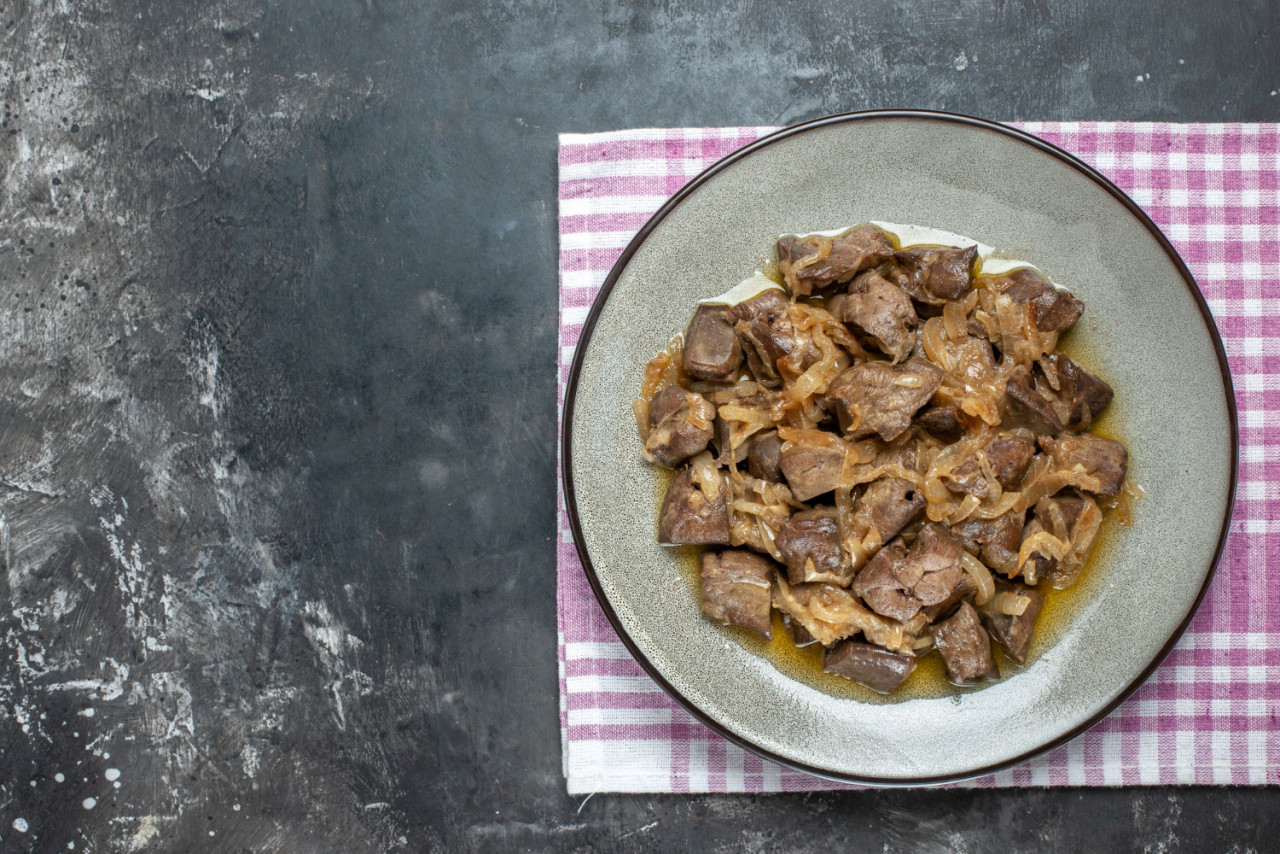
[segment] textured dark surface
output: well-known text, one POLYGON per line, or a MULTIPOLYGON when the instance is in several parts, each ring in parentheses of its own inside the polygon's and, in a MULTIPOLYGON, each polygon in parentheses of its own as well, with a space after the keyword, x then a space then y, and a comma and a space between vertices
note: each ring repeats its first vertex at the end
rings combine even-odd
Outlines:
POLYGON ((866 107, 934 107, 1003 119, 1280 120, 1280 14, 1271 2, 1137 6, 1109 2, 785 3, 621 3, 193 2, 0 0, 0 682, 0 851, 74 851, 915 850, 1266 851, 1280 834, 1274 791, 1238 789, 858 793, 752 797, 566 796, 559 766, 554 623, 555 133, 631 126, 783 123, 866 107))

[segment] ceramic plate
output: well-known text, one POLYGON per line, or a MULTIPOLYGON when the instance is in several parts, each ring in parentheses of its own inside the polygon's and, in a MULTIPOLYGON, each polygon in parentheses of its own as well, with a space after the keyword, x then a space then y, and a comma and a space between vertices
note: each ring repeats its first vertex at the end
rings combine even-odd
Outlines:
POLYGON ((682 705, 718 732, 769 759, 830 778, 875 784, 936 783, 989 773, 1062 743, 1095 723, 1139 685, 1176 642, 1206 590, 1223 545, 1235 486, 1236 424, 1230 378, 1220 339, 1193 278, 1165 237, 1135 203, 1087 165, 1035 137, 989 122, 939 113, 883 112, 831 117, 787 129, 749 145, 704 172, 664 206, 628 246, 607 279, 586 322, 568 386, 563 455, 569 512, 582 562, 603 609, 638 661, 682 705), (1034 264, 1086 302, 1086 313, 1065 346, 1113 385, 1117 399, 1109 423, 1131 452, 1130 478, 1147 492, 1135 508, 1133 526, 1108 537, 1086 573, 1070 619, 1024 669, 986 687, 938 697, 877 701, 838 696, 791 676, 701 616, 696 595, 677 556, 657 544, 655 535, 660 473, 643 461, 630 407, 647 360, 684 328, 697 301, 723 292, 768 261, 777 235, 828 229, 873 220, 926 225, 961 234, 1034 264))

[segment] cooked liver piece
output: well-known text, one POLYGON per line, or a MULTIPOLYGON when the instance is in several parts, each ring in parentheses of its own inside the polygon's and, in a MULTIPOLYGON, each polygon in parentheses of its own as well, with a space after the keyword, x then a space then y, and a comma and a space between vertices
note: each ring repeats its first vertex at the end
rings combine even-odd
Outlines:
POLYGON ((878 692, 887 694, 899 686, 916 667, 916 656, 892 652, 870 644, 853 641, 843 641, 824 651, 823 666, 825 671, 856 681, 878 692))
POLYGON ((887 235, 875 226, 865 225, 833 239, 831 249, 825 258, 793 271, 793 265, 815 254, 819 245, 816 240, 791 236, 780 238, 777 243, 779 266, 793 294, 799 297, 808 296, 835 283, 848 281, 858 272, 878 265, 892 258, 894 248, 887 235))
POLYGON ((927 502, 923 495, 912 482, 896 478, 887 477, 871 482, 856 502, 854 519, 868 528, 876 528, 883 542, 887 542, 894 537, 923 511, 927 502))
MULTIPOLYGON (((983 448, 994 475, 1002 488, 1008 489, 1019 481, 1025 473, 1035 450, 1035 442, 1024 436, 1006 433, 998 435, 983 448)), ((969 493, 985 501, 992 491, 983 475, 982 467, 976 458, 970 458, 959 465, 943 478, 945 484, 954 494, 969 493)))
POLYGON ((691 457, 703 451, 713 436, 712 424, 715 418, 715 407, 699 394, 687 391, 678 386, 670 386, 654 397, 649 410, 650 433, 644 444, 644 456, 651 461, 668 468, 676 468, 691 457))
POLYGON ((967 572, 962 575, 960 581, 946 599, 937 604, 923 607, 921 611, 926 617, 930 624, 950 615, 962 600, 972 598, 978 589, 977 584, 967 572))
POLYGON ((921 530, 910 552, 899 537, 879 551, 857 575, 852 590, 863 599, 869 608, 884 616, 903 621, 912 618, 922 607, 943 602, 960 582, 963 572, 961 565, 962 545, 943 526, 933 523, 921 530))
POLYGON ((1067 291, 1055 288, 1031 268, 1019 268, 1002 276, 994 277, 987 285, 995 293, 1004 293, 1016 302, 1032 302, 1034 307, 1034 318, 1037 328, 1044 332, 1062 332, 1074 325, 1083 312, 1084 304, 1067 291))
POLYGON ((803 346, 813 351, 811 360, 807 354, 803 361, 811 363, 819 358, 815 347, 806 339, 802 341, 797 335, 787 312, 789 303, 780 290, 770 289, 757 296, 733 307, 731 311, 735 332, 739 337, 751 371, 759 381, 775 381, 780 379, 776 361, 803 346))
POLYGON ((901 288, 914 299, 932 305, 941 305, 948 300, 960 298, 970 289, 973 264, 977 256, 977 246, 968 248, 915 247, 895 252, 897 271, 894 278, 901 288))
POLYGON ((944 375, 943 370, 917 354, 896 367, 882 361, 871 361, 854 366, 839 374, 830 384, 826 400, 836 413, 843 431, 855 439, 877 434, 886 441, 892 441, 908 429, 913 415, 938 390, 944 375))
POLYGON ((982 559, 989 567, 1008 574, 1016 568, 1016 560, 1022 540, 1024 512, 1009 513, 991 520, 985 520, 971 517, 952 527, 953 533, 960 538, 966 550, 982 559))
POLYGON ((750 473, 759 479, 777 483, 782 481, 782 474, 779 463, 782 441, 774 430, 756 434, 750 439, 747 459, 750 473))
POLYGON ((1063 431, 1063 426, 1050 401, 1046 400, 1034 387, 1029 369, 1024 366, 1020 366, 1012 372, 1006 383, 1006 393, 1002 408, 1002 425, 1007 428, 1023 427, 1041 436, 1047 435, 1053 436, 1063 431))
POLYGON ((947 407, 930 406, 921 410, 915 417, 915 423, 937 438, 947 443, 952 443, 959 440, 964 434, 964 427, 959 423, 955 408, 947 407))
POLYGON ((873 271, 867 271, 857 276, 850 284, 847 292, 841 299, 830 301, 828 308, 838 319, 859 331, 895 363, 903 361, 911 352, 915 344, 914 330, 918 322, 916 312, 909 297, 900 288, 873 271))
POLYGON ((730 540, 730 528, 726 503, 730 488, 723 481, 715 499, 708 498, 693 482, 691 469, 685 469, 675 476, 667 490, 660 517, 659 528, 659 541, 664 544, 681 545, 695 545, 728 544, 730 540))
POLYGON ((1041 437, 1041 444, 1051 457, 1056 470, 1081 470, 1099 479, 1100 485, 1095 493, 1103 495, 1117 495, 1122 488, 1127 468, 1127 452, 1123 444, 1111 439, 1087 433, 1078 435, 1065 434, 1057 438, 1041 437))
POLYGON ((748 551, 735 549, 718 552, 704 552, 702 556, 702 599, 701 608, 704 614, 717 622, 745 627, 760 634, 767 639, 772 639, 771 599, 774 564, 769 559, 748 551))
POLYGON ((834 489, 838 484, 844 461, 844 451, 839 448, 815 444, 791 443, 790 447, 779 454, 779 466, 785 477, 795 499, 804 502, 834 489))
POLYGON ((1023 613, 1017 616, 1007 615, 994 610, 991 603, 977 609, 983 623, 994 638, 1005 647, 1011 658, 1020 664, 1025 662, 1032 643, 1036 621, 1044 603, 1044 593, 1027 585, 997 580, 997 593, 1008 592, 1027 597, 1030 601, 1023 613))
POLYGON ((997 480, 1004 489, 1012 488, 1022 479, 1035 452, 1035 444, 1029 437, 1008 433, 999 435, 986 446, 985 451, 997 480))
POLYGON ((920 572, 920 579, 914 584, 914 595, 925 605, 936 604, 945 600, 959 583, 964 573, 961 562, 963 547, 957 538, 941 523, 931 523, 919 531, 911 551, 911 556, 915 572, 920 572))
POLYGON ((921 603, 910 594, 910 582, 900 576, 909 577, 907 548, 900 538, 882 547, 859 572, 855 578, 852 589, 873 611, 893 619, 904 621, 915 615, 921 609, 921 603))
POLYGON ((733 326, 732 307, 719 305, 698 305, 686 331, 683 353, 683 369, 688 376, 703 380, 728 382, 736 378, 742 359, 742 350, 733 326))
POLYGON ((783 524, 774 540, 786 564, 789 581, 793 584, 820 581, 847 587, 852 575, 852 564, 842 550, 836 509, 832 507, 817 507, 796 513, 783 524))
POLYGON ((992 652, 990 638, 982 626, 976 610, 969 602, 964 601, 952 616, 933 625, 930 630, 936 645, 945 662, 949 678, 955 683, 962 684, 994 677, 998 675, 992 652))
POLYGON ((1113 398, 1113 390, 1107 383, 1082 368, 1069 357, 1061 353, 1051 353, 1041 361, 1049 386, 1056 389, 1054 407, 1060 420, 1069 431, 1086 431, 1098 416, 1110 403, 1113 398))

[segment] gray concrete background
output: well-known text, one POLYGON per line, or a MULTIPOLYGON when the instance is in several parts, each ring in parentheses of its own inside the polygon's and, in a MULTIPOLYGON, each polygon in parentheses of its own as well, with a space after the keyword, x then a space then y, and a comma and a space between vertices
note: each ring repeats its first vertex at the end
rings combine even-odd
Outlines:
POLYGON ((0 0, 0 681, 0 851, 161 851, 1218 851, 1275 850, 1280 824, 1273 790, 1183 789, 873 792, 750 797, 566 796, 559 766, 554 617, 556 133, 649 125, 780 124, 871 106, 942 108, 997 119, 1280 120, 1280 12, 1270 2, 1117 4, 1109 2, 664 3, 146 2, 0 0))

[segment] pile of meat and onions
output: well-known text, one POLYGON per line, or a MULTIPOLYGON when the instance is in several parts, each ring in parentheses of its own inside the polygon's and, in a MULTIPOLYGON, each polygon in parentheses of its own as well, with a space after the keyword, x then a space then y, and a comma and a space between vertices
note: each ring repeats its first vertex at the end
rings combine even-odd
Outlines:
POLYGON ((1056 349, 1060 337, 1079 320, 1085 305, 1029 266, 981 261, 986 248, 958 238, 958 246, 920 245, 902 248, 898 235, 870 223, 841 232, 780 238, 777 265, 786 289, 758 273, 728 293, 698 305, 685 333, 649 362, 635 410, 646 460, 675 471, 660 511, 659 538, 664 545, 701 545, 702 612, 717 622, 745 627, 771 640, 775 608, 796 645, 822 644, 824 668, 882 692, 892 691, 915 669, 918 658, 937 649, 951 682, 964 686, 998 677, 992 640, 1015 662, 1025 663, 1046 589, 1072 585, 1086 564, 1109 506, 1128 522, 1127 451, 1121 443, 1089 431, 1113 397, 1111 386, 1056 349))

